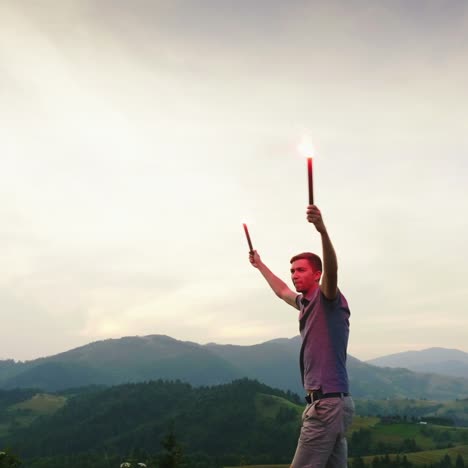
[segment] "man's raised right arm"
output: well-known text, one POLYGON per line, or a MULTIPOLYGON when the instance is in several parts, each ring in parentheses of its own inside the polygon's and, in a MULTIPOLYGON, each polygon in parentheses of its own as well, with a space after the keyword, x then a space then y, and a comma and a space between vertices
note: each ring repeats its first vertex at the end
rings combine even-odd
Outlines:
POLYGON ((294 308, 299 309, 296 300, 298 294, 293 291, 288 287, 286 283, 276 276, 262 261, 259 255, 255 249, 249 256, 249 260, 254 267, 258 269, 276 295, 294 308))

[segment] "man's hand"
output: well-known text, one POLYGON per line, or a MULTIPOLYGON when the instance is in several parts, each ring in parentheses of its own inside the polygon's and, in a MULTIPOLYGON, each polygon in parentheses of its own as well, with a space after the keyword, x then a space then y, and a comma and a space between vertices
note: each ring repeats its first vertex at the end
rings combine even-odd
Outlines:
POLYGON ((338 291, 338 285, 337 287, 338 277, 337 273, 338 269, 337 259, 335 251, 328 234, 319 209, 314 205, 309 205, 307 209, 307 218, 308 222, 313 223, 318 232, 320 233, 322 241, 323 259, 323 269, 320 287, 322 292, 329 300, 333 300, 337 297, 338 291))
POLYGON ((260 256, 255 249, 253 252, 249 253, 249 258, 250 262, 255 268, 259 268, 259 267, 262 263, 260 256))
POLYGON ((260 256, 256 250, 252 251, 254 252, 249 253, 249 258, 251 265, 257 268, 266 280, 273 291, 277 296, 296 309, 300 309, 299 308, 296 302, 297 294, 294 292, 264 264, 261 259, 260 256))
POLYGON ((320 211, 316 205, 309 205, 307 209, 307 218, 308 222, 313 223, 316 228, 318 232, 322 234, 326 232, 326 228, 320 211))

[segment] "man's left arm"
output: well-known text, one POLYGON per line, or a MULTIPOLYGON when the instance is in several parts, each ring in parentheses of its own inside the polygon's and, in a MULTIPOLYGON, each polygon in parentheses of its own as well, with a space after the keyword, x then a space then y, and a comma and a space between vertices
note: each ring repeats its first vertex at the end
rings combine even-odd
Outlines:
POLYGON ((313 223, 319 233, 320 233, 322 242, 322 255, 323 269, 320 287, 322 292, 327 299, 334 300, 338 294, 338 269, 337 258, 335 250, 329 236, 320 211, 315 205, 309 205, 307 212, 307 218, 309 222, 313 223))
POLYGON ((327 231, 321 233, 323 254, 323 270, 320 286, 321 290, 327 299, 334 300, 338 294, 338 269, 336 253, 333 246, 327 231))

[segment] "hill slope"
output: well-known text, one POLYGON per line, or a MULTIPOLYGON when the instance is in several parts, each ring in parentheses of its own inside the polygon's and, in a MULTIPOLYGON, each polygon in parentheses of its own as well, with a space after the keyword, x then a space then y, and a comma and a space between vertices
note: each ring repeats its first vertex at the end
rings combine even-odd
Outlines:
MULTIPOLYGON (((114 460, 138 453, 138 458, 146 460, 161 451, 160 443, 172 424, 177 439, 191 458, 200 454, 205 458, 198 467, 220 466, 228 464, 237 465, 243 460, 250 463, 274 463, 289 462, 296 445, 303 405, 287 394, 254 381, 243 379, 226 385, 196 388, 180 382, 154 382, 116 386, 111 388, 89 389, 66 399, 59 395, 40 395, 30 398, 28 394, 19 390, 0 393, 7 407, 0 407, 0 413, 30 409, 43 417, 30 419, 28 427, 10 427, 9 434, 0 434, 0 446, 9 446, 23 458, 27 458, 26 467, 37 468, 67 467, 71 468, 119 466, 106 464, 104 455, 109 454, 114 460), (96 460, 89 460, 91 454, 96 460), (31 461, 32 457, 41 459, 31 461)), ((386 453, 405 453, 416 450, 443 449, 468 443, 468 428, 431 424, 422 425, 412 418, 393 417, 387 418, 361 416, 355 417, 349 432, 350 456, 362 456, 386 453)), ((417 410, 419 414, 436 414, 445 409, 455 409, 460 413, 468 411, 468 400, 448 403, 406 401, 394 402, 384 400, 377 405, 375 401, 370 402, 380 414, 385 405, 389 409, 399 407, 404 412, 417 410)), ((361 404, 367 404, 357 400, 358 412, 361 404)))
POLYGON ((0 443, 9 446, 23 457, 38 457, 57 456, 93 452, 127 455, 137 447, 141 452, 154 453, 160 450, 160 443, 169 428, 173 423, 177 438, 186 448, 187 452, 203 452, 211 456, 239 462, 240 458, 247 456, 263 462, 286 461, 296 444, 299 419, 303 407, 294 403, 287 395, 257 382, 244 379, 226 385, 195 388, 180 382, 154 382, 139 384, 129 384, 84 393, 68 400, 67 404, 50 416, 34 422, 28 428, 18 429, 0 443))
POLYGON ((366 361, 370 364, 382 367, 394 367, 406 368, 418 372, 430 372, 450 376, 468 378, 468 353, 459 350, 434 347, 418 351, 410 351, 388 355, 366 361))
MULTIPOLYGON (((270 386, 302 395, 303 391, 300 380, 298 360, 300 345, 300 337, 289 339, 279 339, 252 346, 240 346, 209 344, 203 346, 195 343, 179 341, 163 335, 151 335, 144 337, 130 337, 100 341, 53 356, 23 363, 9 363, 0 367, 0 388, 33 387, 48 391, 95 384, 113 385, 130 382, 139 382, 158 379, 179 379, 194 385, 213 385, 225 383, 244 377, 254 378, 270 386)), ((352 393, 357 398, 422 398, 443 400, 468 397, 468 379, 442 377, 435 374, 422 374, 403 369, 382 368, 365 363, 349 356, 348 365, 352 393)))
POLYGON ((144 337, 127 337, 96 342, 49 357, 17 364, 18 368, 13 370, 8 366, 8 372, 3 373, 0 366, 0 388, 31 387, 50 391, 61 390, 66 388, 99 384, 111 385, 129 382, 139 382, 154 379, 181 379, 195 385, 214 385, 227 382, 243 376, 241 371, 207 349, 195 343, 179 341, 163 335, 152 335, 144 337))

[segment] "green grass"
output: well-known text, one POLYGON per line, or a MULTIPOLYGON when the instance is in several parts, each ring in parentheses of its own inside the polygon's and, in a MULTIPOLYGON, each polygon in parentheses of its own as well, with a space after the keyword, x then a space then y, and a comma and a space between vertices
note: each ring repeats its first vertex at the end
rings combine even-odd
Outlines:
MULTIPOLYGON (((255 402, 257 414, 266 418, 275 418, 282 407, 291 408, 296 412, 298 425, 300 425, 302 413, 305 407, 304 405, 300 404, 299 405, 291 402, 283 398, 276 396, 264 394, 257 394, 255 402)), ((347 435, 362 428, 373 428, 381 419, 377 417, 369 417, 355 416, 347 435)))
POLYGON ((446 443, 450 442, 454 445, 461 445, 466 444, 467 440, 468 428, 464 428, 448 426, 428 425, 423 425, 412 423, 400 423, 396 424, 377 424, 372 430, 372 438, 375 443, 381 442, 387 444, 392 444, 397 445, 407 439, 414 439, 417 446, 423 450, 432 450, 436 449, 438 443, 446 443), (444 439, 439 437, 444 435, 448 437, 444 439))
POLYGON ((288 464, 283 464, 281 465, 248 465, 244 466, 228 467, 224 467, 227 468, 288 468, 291 466, 288 464))
MULTIPOLYGON (((451 448, 442 449, 403 454, 398 455, 402 458, 404 454, 408 460, 415 465, 427 465, 437 463, 447 454, 451 457, 452 463, 454 463, 458 455, 461 455, 465 462, 465 464, 468 460, 468 445, 464 445, 451 448)), ((289 468, 290 464, 281 464, 279 465, 252 465, 237 467, 224 467, 227 468, 289 468)), ((370 466, 376 455, 363 457, 362 458, 365 464, 370 466)), ((395 454, 390 454, 389 458, 393 460, 398 456, 395 454)), ((352 459, 350 459, 348 466, 351 464, 352 459)))
POLYGON ((9 411, 22 410, 29 410, 33 412, 37 416, 41 415, 45 415, 53 413, 64 406, 66 402, 66 398, 64 396, 45 394, 36 394, 30 399, 20 403, 13 405, 9 408, 9 411))
POLYGON ((468 426, 468 399, 449 401, 420 400, 410 399, 375 400, 367 399, 356 399, 355 402, 358 413, 365 415, 369 414, 392 415, 413 415, 422 419, 430 417, 436 417, 447 418, 453 420, 457 426, 468 426))
POLYGON ((422 449, 430 450, 434 448, 434 442, 432 438, 423 434, 421 425, 402 423, 400 424, 380 424, 376 425, 373 431, 373 439, 377 442, 383 442, 389 444, 397 444, 402 442, 406 439, 414 439, 417 445, 422 449))
MULTIPOLYGON (((372 432, 373 443, 383 442, 387 444, 394 444, 398 446, 405 439, 414 439, 417 444, 424 451, 401 454, 399 456, 405 455, 409 461, 416 465, 421 465, 435 463, 439 462, 446 454, 449 454, 453 463, 459 453, 467 463, 468 459, 468 445, 464 442, 457 442, 457 439, 462 440, 462 436, 468 432, 468 428, 464 428, 448 426, 424 425, 409 423, 381 424, 379 418, 375 417, 364 417, 356 416, 353 420, 353 424, 348 432, 348 436, 361 428, 370 429, 372 432), (461 444, 451 448, 435 449, 436 441, 431 437, 443 433, 455 434, 460 436, 456 439, 452 439, 454 444, 461 444), (432 433, 424 434, 424 430, 429 428, 432 433)), ((252 465, 236 468, 289 468, 289 465, 281 464, 275 465, 252 465)), ((370 465, 375 456, 382 456, 383 454, 362 457, 365 463, 370 465)), ((391 459, 396 458, 397 453, 388 455, 391 459)))
POLYGON ((52 414, 61 408, 66 404, 66 397, 57 395, 43 394, 36 394, 31 398, 20 403, 9 406, 6 410, 6 419, 0 421, 0 436, 6 436, 11 432, 12 428, 24 427, 30 425, 36 418, 40 416, 52 414))
MULTIPOLYGON (((412 463, 416 465, 432 464, 439 462, 447 453, 451 458, 453 464, 458 454, 462 456, 465 461, 468 461, 468 445, 457 446, 457 447, 434 450, 430 450, 404 454, 399 454, 400 458, 404 455, 412 463)), ((367 456, 362 458, 365 463, 370 465, 375 456, 367 456)), ((394 459, 398 456, 395 454, 389 454, 389 459, 394 459)))
POLYGON ((372 428, 378 424, 380 420, 380 418, 376 417, 372 417, 354 416, 353 419, 352 424, 347 433, 347 436, 350 436, 353 432, 358 431, 361 429, 368 429, 372 428))
POLYGON ((263 394, 260 393, 256 395, 255 402, 256 410, 258 415, 265 418, 270 418, 274 419, 277 415, 281 408, 285 408, 292 409, 297 413, 298 419, 298 423, 300 423, 300 417, 304 408, 303 405, 298 405, 278 396, 263 394))

